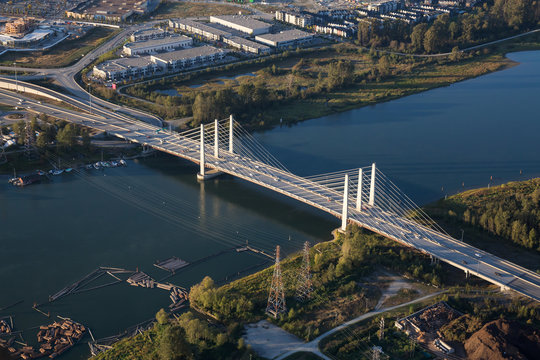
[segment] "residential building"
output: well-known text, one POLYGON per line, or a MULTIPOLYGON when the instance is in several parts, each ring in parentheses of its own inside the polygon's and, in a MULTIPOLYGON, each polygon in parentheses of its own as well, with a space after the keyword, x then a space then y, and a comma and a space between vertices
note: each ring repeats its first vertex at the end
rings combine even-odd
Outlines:
POLYGON ((275 18, 277 21, 281 21, 301 27, 305 27, 313 25, 314 21, 313 16, 310 14, 300 12, 288 11, 277 10, 275 13, 275 18))
POLYGON ((187 36, 179 35, 174 35, 161 38, 144 41, 138 41, 130 43, 125 44, 123 48, 123 52, 129 56, 148 54, 164 51, 171 51, 175 49, 181 48, 185 48, 189 47, 193 44, 193 40, 187 36))
POLYGON ((219 24, 245 33, 253 36, 268 33, 271 28, 271 24, 254 19, 253 17, 241 15, 226 15, 222 16, 210 16, 210 22, 219 24))
POLYGON ((284 31, 274 34, 267 34, 256 36, 255 40, 270 46, 278 48, 301 45, 310 42, 313 38, 313 34, 308 33, 304 31, 294 29, 284 31))

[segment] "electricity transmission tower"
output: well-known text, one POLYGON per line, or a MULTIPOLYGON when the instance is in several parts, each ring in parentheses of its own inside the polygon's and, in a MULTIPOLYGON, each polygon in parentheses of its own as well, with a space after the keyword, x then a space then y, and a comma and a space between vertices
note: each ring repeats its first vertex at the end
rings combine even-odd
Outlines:
POLYGON ((35 148, 35 134, 34 130, 31 125, 30 120, 29 122, 27 118, 25 125, 25 153, 27 157, 31 157, 33 155, 33 151, 35 148))
POLYGON ((380 356, 382 352, 382 348, 379 346, 373 346, 372 348, 371 359, 374 360, 380 360, 380 356))
POLYGON ((303 255, 303 260, 302 265, 300 271, 298 275, 296 297, 298 301, 304 301, 311 298, 311 294, 313 290, 313 286, 311 272, 310 261, 309 248, 310 250, 309 242, 306 241, 304 244, 303 255))
POLYGON ((274 271, 272 279, 266 311, 266 313, 276 318, 281 314, 286 312, 286 306, 285 301, 284 290, 280 265, 280 247, 279 244, 276 248, 276 257, 274 271))

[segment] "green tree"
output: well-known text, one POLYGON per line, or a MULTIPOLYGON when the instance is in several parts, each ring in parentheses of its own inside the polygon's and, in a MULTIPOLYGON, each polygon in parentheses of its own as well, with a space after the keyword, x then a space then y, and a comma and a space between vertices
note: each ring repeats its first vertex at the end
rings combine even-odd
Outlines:
POLYGON ((193 359, 193 352, 189 344, 185 340, 185 331, 179 326, 166 325, 163 329, 160 335, 158 352, 160 360, 188 360, 193 359))
POLYGON ((57 141, 59 146, 66 148, 70 148, 74 146, 76 142, 76 136, 77 132, 74 124, 67 124, 64 128, 58 131, 57 136, 57 141))
POLYGON ((413 48, 417 51, 422 51, 424 48, 423 40, 426 32, 428 28, 428 26, 426 23, 422 23, 415 26, 411 34, 411 44, 413 48))

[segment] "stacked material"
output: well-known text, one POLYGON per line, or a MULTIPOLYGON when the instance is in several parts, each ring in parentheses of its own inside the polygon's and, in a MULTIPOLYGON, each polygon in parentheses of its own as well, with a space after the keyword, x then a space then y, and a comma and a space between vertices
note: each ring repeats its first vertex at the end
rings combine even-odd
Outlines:
POLYGON ((127 281, 130 285, 135 286, 139 286, 147 288, 154 288, 155 284, 155 280, 153 279, 148 275, 143 272, 136 272, 127 279, 127 281))
POLYGON ((40 326, 40 329, 37 335, 37 338, 40 345, 39 352, 33 357, 28 357, 26 358, 21 355, 22 359, 30 359, 42 356, 49 356, 49 358, 55 358, 69 349, 82 338, 86 330, 84 326, 66 318, 65 320, 44 326, 40 326))
POLYGON ((172 302, 169 306, 172 312, 173 312, 183 307, 185 302, 189 300, 189 294, 187 290, 179 287, 172 287, 171 290, 170 294, 170 298, 172 302))

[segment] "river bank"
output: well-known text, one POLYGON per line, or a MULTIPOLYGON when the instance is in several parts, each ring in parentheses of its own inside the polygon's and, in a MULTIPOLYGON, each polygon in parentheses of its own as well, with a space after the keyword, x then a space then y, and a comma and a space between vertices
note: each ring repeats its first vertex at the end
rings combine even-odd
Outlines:
MULTIPOLYGON (((153 111, 168 119, 194 115, 190 112, 199 93, 209 98, 215 93, 232 92, 232 98, 226 102, 234 113, 235 103, 240 100, 242 111, 238 119, 254 130, 267 130, 276 126, 294 123, 385 102, 432 89, 446 86, 465 80, 508 68, 517 64, 506 57, 509 52, 540 49, 540 35, 536 33, 464 55, 460 58, 415 58, 404 56, 379 54, 367 51, 353 45, 340 44, 322 49, 318 52, 307 52, 303 55, 292 53, 281 59, 277 59, 271 67, 266 63, 260 65, 252 64, 236 67, 231 70, 211 71, 207 74, 199 74, 195 79, 190 76, 186 78, 174 77, 126 86, 123 90, 128 96, 97 89, 97 93, 107 93, 108 98, 149 111, 153 111), (328 89, 328 64, 340 61, 354 63, 354 69, 349 82, 332 89, 328 89), (251 100, 245 103, 242 86, 254 86, 256 91, 259 85, 264 86, 267 99, 263 102, 251 100)), ((217 102, 214 107, 219 108, 217 102)))

